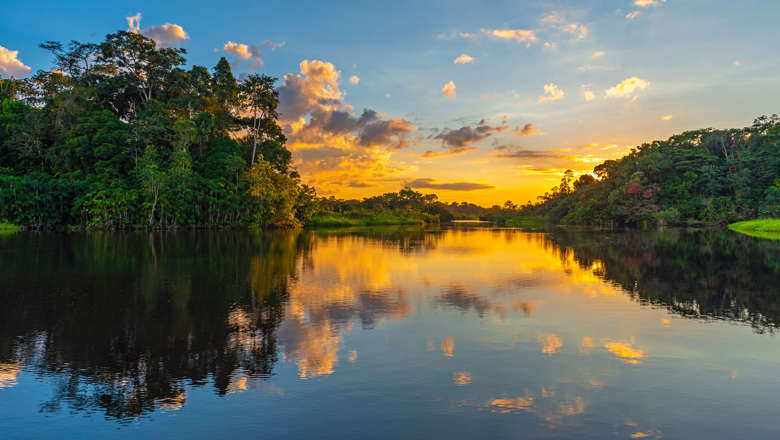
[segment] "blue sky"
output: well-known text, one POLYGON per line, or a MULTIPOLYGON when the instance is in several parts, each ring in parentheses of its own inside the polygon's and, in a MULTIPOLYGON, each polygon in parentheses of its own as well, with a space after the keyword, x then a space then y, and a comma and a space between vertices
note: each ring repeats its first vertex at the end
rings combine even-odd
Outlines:
POLYGON ((700 127, 731 127, 748 125, 757 115, 777 113, 780 94, 780 1, 621 0, 617 1, 409 2, 5 2, 0 37, 0 70, 10 57, 33 70, 50 68, 50 56, 36 46, 43 40, 99 41, 105 34, 129 27, 126 18, 141 12, 140 33, 168 23, 179 25, 189 38, 176 41, 188 51, 188 63, 213 66, 221 56, 227 56, 238 75, 252 68, 285 79, 285 75, 299 76, 306 87, 289 83, 283 96, 305 105, 316 87, 326 87, 341 102, 337 107, 307 109, 283 119, 298 168, 305 179, 319 187, 321 193, 353 198, 396 189, 406 184, 437 192, 446 200, 469 200, 485 204, 528 200, 551 186, 567 167, 585 173, 600 160, 621 156, 633 145, 700 127), (310 122, 313 115, 347 111, 358 117, 365 107, 377 111, 387 133, 365 142, 365 132, 330 133, 310 122), (263 64, 226 51, 228 42, 260 47, 263 64), (323 62, 306 74, 301 72, 303 60, 323 62), (442 88, 451 81, 456 91, 445 96, 442 88), (453 63, 462 54, 468 62, 453 63), (348 78, 358 76, 357 85, 348 78))

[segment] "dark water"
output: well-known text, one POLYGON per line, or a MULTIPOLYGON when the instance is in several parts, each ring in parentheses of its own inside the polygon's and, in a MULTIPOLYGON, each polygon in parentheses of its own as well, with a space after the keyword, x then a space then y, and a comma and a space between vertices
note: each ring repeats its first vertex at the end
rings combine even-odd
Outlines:
POLYGON ((780 244, 724 232, 600 232, 554 231, 546 234, 484 228, 425 231, 392 229, 350 231, 255 233, 210 232, 97 234, 0 234, 0 438, 340 438, 780 438, 780 340, 775 333, 780 319, 780 244))

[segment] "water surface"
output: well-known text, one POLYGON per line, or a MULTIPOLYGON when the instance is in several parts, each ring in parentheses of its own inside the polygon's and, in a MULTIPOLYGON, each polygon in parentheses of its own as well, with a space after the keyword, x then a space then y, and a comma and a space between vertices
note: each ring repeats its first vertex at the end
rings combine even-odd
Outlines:
POLYGON ((560 230, 544 233, 466 226, 439 230, 386 228, 332 231, 61 234, 18 233, 0 236, 0 429, 1 438, 166 437, 361 438, 780 438, 780 341, 775 333, 780 317, 780 243, 723 232, 597 232, 560 230))

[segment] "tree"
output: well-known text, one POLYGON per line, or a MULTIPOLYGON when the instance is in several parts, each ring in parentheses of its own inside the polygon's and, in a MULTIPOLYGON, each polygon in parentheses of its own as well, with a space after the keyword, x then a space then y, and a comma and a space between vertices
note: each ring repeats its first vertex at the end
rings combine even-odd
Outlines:
POLYGON ((149 223, 150 226, 154 225, 155 212, 161 193, 164 188, 167 181, 165 172, 162 171, 158 163, 158 148, 152 145, 146 147, 143 155, 140 160, 140 171, 141 185, 145 193, 152 199, 150 208, 149 223))
POLYGON ((275 134, 279 131, 276 121, 278 117, 276 110, 279 101, 278 92, 274 86, 276 79, 266 75, 250 74, 241 84, 239 88, 239 94, 242 110, 247 116, 240 119, 243 126, 247 127, 253 139, 252 153, 250 163, 254 164, 258 143, 266 134, 275 134))

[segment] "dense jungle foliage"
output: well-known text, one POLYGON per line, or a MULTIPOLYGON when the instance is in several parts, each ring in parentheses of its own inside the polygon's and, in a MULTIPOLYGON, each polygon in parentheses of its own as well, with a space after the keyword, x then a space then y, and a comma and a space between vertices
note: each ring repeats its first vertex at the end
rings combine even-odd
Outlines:
POLYGON ((722 224, 748 219, 780 217, 780 117, 775 115, 758 117, 750 127, 724 130, 704 129, 686 132, 661 141, 643 144, 624 157, 616 160, 609 160, 595 167, 592 173, 575 178, 573 171, 567 169, 560 184, 539 198, 539 202, 521 207, 509 206, 486 213, 487 218, 511 225, 524 217, 540 217, 552 223, 621 226, 691 225, 722 224))
POLYGON ((67 45, 49 41, 40 45, 54 57, 54 69, 40 72, 25 80, 5 79, 0 82, 0 220, 32 228, 49 228, 67 225, 93 229, 117 229, 143 226, 150 227, 200 226, 209 227, 246 225, 291 226, 306 222, 314 210, 315 190, 300 183, 298 174, 290 168, 291 153, 285 148, 286 139, 277 122, 278 93, 274 86, 276 78, 252 73, 238 82, 225 57, 210 71, 202 65, 183 70, 185 49, 157 48, 154 41, 134 32, 118 31, 99 44, 72 42, 67 45))

